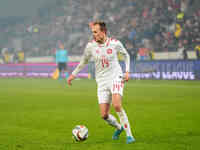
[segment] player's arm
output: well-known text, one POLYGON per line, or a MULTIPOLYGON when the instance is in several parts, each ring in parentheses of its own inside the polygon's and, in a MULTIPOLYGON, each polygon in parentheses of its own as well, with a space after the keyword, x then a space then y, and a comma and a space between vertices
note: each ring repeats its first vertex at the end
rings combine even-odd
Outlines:
POLYGON ((117 51, 123 55, 124 56, 125 66, 126 66, 124 80, 127 81, 129 80, 130 64, 130 57, 127 51, 124 47, 122 43, 119 41, 117 41, 117 43, 116 47, 117 51))
POLYGON ((83 69, 88 62, 91 56, 91 48, 88 46, 87 46, 82 57, 81 56, 81 60, 77 67, 76 67, 72 73, 69 77, 67 81, 69 85, 71 85, 71 81, 75 79, 77 74, 83 69))

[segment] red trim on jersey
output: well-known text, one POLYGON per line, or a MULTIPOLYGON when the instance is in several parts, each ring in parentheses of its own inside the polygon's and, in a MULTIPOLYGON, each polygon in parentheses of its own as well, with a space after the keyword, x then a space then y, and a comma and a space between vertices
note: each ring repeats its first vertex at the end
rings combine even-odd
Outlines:
POLYGON ((123 88, 124 84, 123 80, 121 83, 121 88, 123 88))
POLYGON ((120 85, 117 86, 118 90, 119 92, 120 90, 120 85))
POLYGON ((112 54, 112 49, 110 48, 108 49, 107 50, 107 54, 112 54))
POLYGON ((111 40, 112 41, 117 42, 118 40, 114 38, 110 38, 111 40))

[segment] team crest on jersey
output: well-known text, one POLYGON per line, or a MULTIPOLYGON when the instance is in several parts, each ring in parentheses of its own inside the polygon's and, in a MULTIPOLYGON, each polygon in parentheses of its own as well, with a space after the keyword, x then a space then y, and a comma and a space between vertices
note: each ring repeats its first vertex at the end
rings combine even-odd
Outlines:
POLYGON ((107 49, 107 54, 112 54, 112 49, 107 49))

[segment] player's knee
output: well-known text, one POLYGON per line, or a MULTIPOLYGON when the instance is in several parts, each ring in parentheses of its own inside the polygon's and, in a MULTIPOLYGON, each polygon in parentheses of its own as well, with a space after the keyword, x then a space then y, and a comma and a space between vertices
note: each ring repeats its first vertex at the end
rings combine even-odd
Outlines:
POLYGON ((121 105, 119 104, 113 104, 113 106, 116 112, 120 112, 121 110, 121 105))

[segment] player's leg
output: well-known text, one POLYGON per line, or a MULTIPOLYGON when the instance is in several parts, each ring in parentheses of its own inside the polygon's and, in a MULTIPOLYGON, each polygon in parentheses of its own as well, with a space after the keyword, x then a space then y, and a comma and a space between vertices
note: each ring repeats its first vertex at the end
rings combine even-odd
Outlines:
POLYGON ((59 76, 58 79, 61 80, 62 78, 62 63, 58 63, 59 76))
MULTIPOLYGON (((120 122, 122 126, 126 133, 127 137, 127 143, 131 143, 135 141, 135 140, 132 134, 130 125, 127 115, 125 111, 122 107, 122 97, 123 93, 124 83, 123 83, 121 78, 120 78, 116 80, 113 80, 112 88, 111 92, 112 90, 112 103, 115 110, 120 120, 120 122)), ((114 138, 112 139, 118 139, 121 132, 119 131, 115 131, 114 135, 113 136, 114 138)))
POLYGON ((115 117, 109 113, 110 111, 110 105, 111 99, 109 94, 110 94, 107 90, 99 88, 98 89, 98 99, 100 110, 101 115, 102 119, 103 119, 110 125, 116 128, 116 129, 120 129, 121 127, 121 125, 120 125, 115 117))
MULTIPOLYGON (((121 100, 122 102, 122 98, 120 94, 113 94, 112 97, 112 103, 115 110, 120 120, 121 125, 122 125, 124 130, 125 130, 127 137, 127 143, 131 143, 135 141, 134 137, 133 137, 130 125, 128 118, 128 117, 125 111, 122 107, 121 100)), ((115 131, 118 132, 120 131, 115 131)), ((116 135, 117 137, 117 134, 116 135)))
POLYGON ((102 103, 104 104, 99 104, 101 115, 102 119, 103 119, 110 125, 118 129, 122 128, 121 127, 121 125, 120 125, 115 117, 109 113, 110 104, 102 103))
POLYGON ((61 79, 63 78, 65 78, 65 73, 66 67, 66 63, 62 62, 61 65, 61 77, 60 75, 61 79), (64 77, 63 76, 64 74, 64 77))

